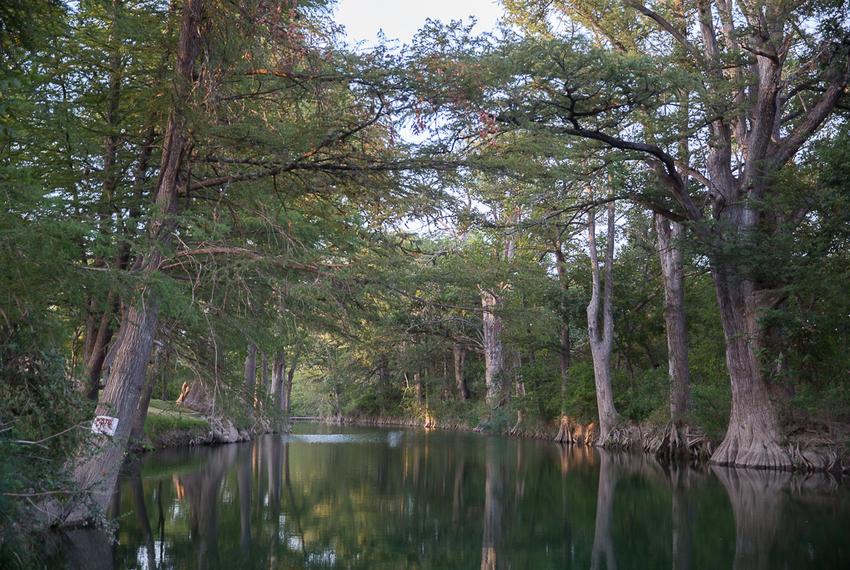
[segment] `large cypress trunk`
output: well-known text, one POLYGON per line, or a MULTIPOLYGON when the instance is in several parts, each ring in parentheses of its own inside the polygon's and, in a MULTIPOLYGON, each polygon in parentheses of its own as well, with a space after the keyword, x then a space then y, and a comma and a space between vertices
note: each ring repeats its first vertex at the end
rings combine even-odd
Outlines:
POLYGON ((791 464, 790 456, 782 445, 778 415, 771 399, 759 356, 763 346, 763 329, 759 319, 764 309, 770 306, 768 302, 769 293, 756 290, 753 282, 716 265, 713 274, 726 346, 726 362, 730 377, 732 397, 729 425, 724 439, 711 458, 714 463, 746 467, 789 468, 791 464))
POLYGON ((689 408, 690 398, 690 382, 684 297, 684 286, 683 263, 680 242, 682 235, 682 226, 678 223, 669 221, 656 213, 655 219, 664 290, 664 315, 666 328, 668 352, 668 372, 670 380, 670 417, 673 424, 681 422, 689 408))
POLYGON ((592 279, 592 290, 591 299, 587 307, 588 334, 593 364, 600 431, 597 444, 604 446, 618 421, 618 415, 614 406, 611 370, 611 356, 613 345, 613 274, 615 219, 614 202, 610 201, 607 208, 607 235, 604 271, 605 275, 604 290, 601 280, 601 274, 596 242, 595 209, 588 213, 587 220, 592 279))
POLYGON ((96 407, 96 415, 116 417, 118 421, 114 436, 94 435, 84 446, 76 459, 72 476, 77 489, 91 501, 74 502, 62 513, 56 513, 64 523, 77 523, 92 516, 87 502, 102 512, 109 503, 115 488, 119 468, 124 459, 157 327, 159 300, 150 285, 150 279, 160 266, 164 249, 170 245, 175 227, 174 215, 179 189, 186 184, 185 158, 190 144, 186 132, 185 108, 189 103, 194 80, 194 62, 200 50, 203 14, 203 0, 186 0, 183 9, 177 53, 175 96, 165 133, 154 214, 149 223, 150 249, 141 260, 139 273, 143 284, 121 322, 108 381, 96 407))

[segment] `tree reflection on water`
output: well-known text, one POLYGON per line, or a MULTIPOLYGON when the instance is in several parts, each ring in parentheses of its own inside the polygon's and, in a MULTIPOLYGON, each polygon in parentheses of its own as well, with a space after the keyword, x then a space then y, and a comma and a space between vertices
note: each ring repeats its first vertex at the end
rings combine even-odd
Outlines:
MULTIPOLYGON (((113 506, 117 531, 80 529, 56 537, 53 566, 79 568, 287 568, 313 567, 378 568, 699 568, 850 567, 850 547, 845 535, 850 525, 850 503, 846 486, 827 476, 661 464, 648 456, 605 452, 550 443, 444 432, 394 431, 334 427, 350 437, 310 440, 267 435, 251 443, 157 452, 126 468, 113 506)), ((300 430, 328 431, 332 428, 310 425, 300 430)))

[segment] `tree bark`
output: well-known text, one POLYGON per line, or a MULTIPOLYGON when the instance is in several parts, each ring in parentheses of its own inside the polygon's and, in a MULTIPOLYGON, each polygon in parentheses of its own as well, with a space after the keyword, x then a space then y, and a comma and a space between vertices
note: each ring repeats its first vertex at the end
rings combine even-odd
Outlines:
POLYGON ((271 409, 276 410, 281 410, 283 389, 285 381, 286 367, 285 353, 284 350, 279 350, 276 354, 272 365, 271 376, 271 381, 269 387, 269 393, 271 404, 271 409))
POLYGON ((604 291, 601 279, 596 240, 595 210, 591 210, 587 215, 588 234, 592 279, 592 289, 591 300, 587 307, 588 332, 593 362, 600 431, 598 444, 604 446, 618 421, 618 417, 613 400, 611 369, 611 356, 613 344, 613 275, 615 224, 614 201, 609 201, 607 209, 607 232, 604 275, 604 291))
POLYGON ((667 220, 658 214, 654 214, 657 233, 657 243, 660 256, 664 291, 664 315, 666 327, 668 354, 668 372, 670 380, 670 419, 675 424, 680 423, 688 412, 690 404, 690 379, 688 357, 688 346, 684 299, 684 279, 682 253, 679 245, 682 237, 682 226, 678 223, 667 220))
POLYGON ((716 264, 713 274, 726 346, 726 361, 730 376, 732 394, 731 411, 728 429, 723 441, 712 456, 712 461, 719 464, 749 467, 790 468, 792 460, 781 442, 779 419, 770 397, 769 387, 765 379, 760 358, 763 345, 763 327, 759 321, 762 312, 770 306, 768 291, 757 291, 753 282, 733 274, 716 264))
MULTIPOLYGON (((94 335, 93 341, 89 344, 85 362, 85 382, 83 387, 86 398, 90 400, 97 400, 100 387, 101 377, 108 350, 109 344, 113 336, 112 319, 117 312, 114 307, 116 303, 116 295, 114 290, 109 290, 106 302, 99 315, 95 311, 90 314, 91 325, 88 329, 88 334, 94 335)), ((89 304, 91 312, 96 302, 92 300, 89 304)))
MULTIPOLYGON (((116 485, 118 470, 124 458, 157 327, 159 300, 150 285, 150 278, 159 270, 163 257, 163 250, 170 245, 176 224, 174 217, 179 189, 187 184, 185 163, 190 143, 186 130, 186 109, 192 96, 195 59, 199 53, 203 32, 204 0, 185 0, 178 43, 174 100, 165 133, 154 214, 148 225, 151 247, 141 260, 140 271, 143 282, 136 301, 126 312, 119 329, 117 344, 106 387, 101 394, 95 414, 117 417, 118 421, 115 436, 96 435, 85 444, 75 462, 73 478, 77 488, 90 498, 95 507, 103 511, 108 505, 116 485)), ((58 515, 65 523, 77 523, 92 515, 82 502, 72 502, 68 509, 58 515)))
POLYGON ((466 356, 466 352, 462 344, 456 342, 453 345, 453 356, 455 381, 458 394, 461 401, 467 401, 470 396, 464 373, 464 368, 466 356))
POLYGON ((130 438, 130 445, 134 445, 143 439, 144 433, 144 426, 147 412, 154 388, 159 378, 163 373, 162 371, 165 358, 163 348, 158 345, 153 350, 153 361, 149 367, 149 371, 145 381, 133 421, 133 425, 130 438))
POLYGON ((270 376, 268 356, 265 352, 261 352, 260 376, 259 381, 255 384, 254 397, 255 406, 262 406, 263 394, 268 394, 270 389, 270 376))
POLYGON ((504 355, 502 343, 502 319, 498 313, 500 302, 499 297, 493 292, 487 289, 480 290, 483 312, 483 329, 485 368, 486 401, 492 410, 498 407, 505 401, 504 372, 504 355))
POLYGON ((415 395, 417 403, 422 404, 424 403, 423 385, 421 379, 421 373, 417 370, 413 375, 414 382, 415 395))

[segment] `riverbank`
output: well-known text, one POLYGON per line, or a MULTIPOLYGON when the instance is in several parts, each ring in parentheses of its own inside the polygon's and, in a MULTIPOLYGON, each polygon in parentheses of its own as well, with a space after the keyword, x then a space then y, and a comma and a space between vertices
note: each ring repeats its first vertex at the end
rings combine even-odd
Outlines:
MULTIPOLYGON (((137 447, 138 451, 248 441, 259 435, 272 432, 270 421, 254 420, 250 426, 239 429, 230 419, 209 417, 176 403, 153 399, 151 403, 145 425, 145 437, 137 447)), ((415 428, 488 433, 524 439, 535 439, 582 446, 598 446, 597 434, 593 423, 583 424, 564 417, 558 423, 520 422, 509 428, 493 429, 485 424, 474 425, 467 420, 459 418, 439 418, 425 414, 421 417, 392 417, 380 416, 310 417, 305 419, 327 424, 415 428)), ((689 426, 638 424, 631 422, 622 425, 613 433, 605 447, 624 450, 639 451, 658 457, 675 456, 697 462, 708 462, 717 442, 700 430, 689 426)), ((841 425, 810 424, 791 431, 785 446, 795 471, 812 472, 850 473, 850 427, 841 425)))
POLYGON ((271 432, 270 422, 262 420, 254 420, 250 426, 239 428, 232 419, 208 416, 184 406, 168 401, 151 399, 144 427, 144 436, 137 446, 137 450, 145 451, 168 448, 231 443, 248 441, 259 435, 271 432))
MULTIPOLYGON (((470 424, 466 421, 452 418, 440 419, 427 415, 422 418, 352 416, 340 417, 310 418, 328 424, 397 427, 482 432, 524 439, 535 439, 582 446, 598 446, 594 423, 584 424, 563 417, 559 423, 547 423, 519 422, 510 429, 491 430, 470 424)), ((619 426, 604 447, 626 451, 639 451, 655 457, 675 456, 697 462, 709 463, 712 452, 718 442, 697 428, 686 426, 643 424, 629 422, 619 426)), ((828 424, 811 422, 789 430, 785 448, 792 462, 792 471, 807 472, 825 472, 845 475, 850 474, 850 426, 842 424, 828 424)))

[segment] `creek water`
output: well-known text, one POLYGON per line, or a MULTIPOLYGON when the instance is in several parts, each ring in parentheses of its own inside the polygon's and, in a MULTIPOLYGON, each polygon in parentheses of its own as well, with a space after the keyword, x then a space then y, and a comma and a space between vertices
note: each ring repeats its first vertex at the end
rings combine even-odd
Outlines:
POLYGON ((298 424, 291 435, 267 435, 249 443, 159 451, 125 467, 112 508, 115 521, 113 531, 79 530, 63 535, 53 560, 59 568, 395 568, 505 568, 528 569, 563 568, 766 568, 850 568, 850 487, 827 475, 803 476, 789 473, 664 465, 647 456, 563 447, 555 443, 451 432, 298 424))

